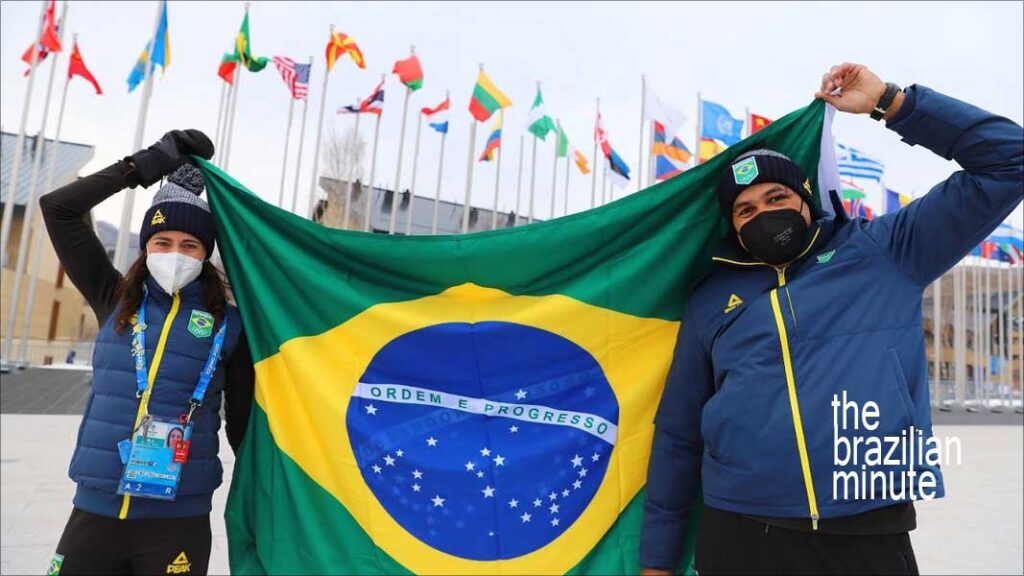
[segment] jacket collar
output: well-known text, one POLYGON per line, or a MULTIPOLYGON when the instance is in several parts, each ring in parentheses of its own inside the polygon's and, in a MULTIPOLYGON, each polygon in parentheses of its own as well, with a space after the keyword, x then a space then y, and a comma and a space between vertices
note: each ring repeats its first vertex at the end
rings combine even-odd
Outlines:
MULTIPOLYGON (((734 233, 729 233, 725 239, 720 243, 712 259, 715 263, 742 267, 753 266, 773 266, 758 259, 743 249, 734 233)), ((830 241, 835 229, 833 217, 829 216, 820 219, 812 223, 808 230, 808 242, 798 257, 786 266, 792 266, 800 262, 807 257, 814 248, 824 246, 830 241)))

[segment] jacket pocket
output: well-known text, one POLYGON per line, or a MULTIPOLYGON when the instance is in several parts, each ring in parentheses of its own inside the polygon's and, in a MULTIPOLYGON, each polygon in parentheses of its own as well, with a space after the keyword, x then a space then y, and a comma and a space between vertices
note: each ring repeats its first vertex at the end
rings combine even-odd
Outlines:
POLYGON ((916 424, 915 412, 912 398, 910 396, 908 384, 898 355, 895 349, 891 348, 889 349, 890 365, 894 375, 898 395, 903 405, 906 417, 910 424, 916 424))

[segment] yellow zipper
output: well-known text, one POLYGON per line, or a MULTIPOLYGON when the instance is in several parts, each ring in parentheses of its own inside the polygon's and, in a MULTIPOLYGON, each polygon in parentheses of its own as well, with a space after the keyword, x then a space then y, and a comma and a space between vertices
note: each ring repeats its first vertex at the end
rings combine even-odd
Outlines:
MULTIPOLYGON (((787 333, 776 288, 771 291, 770 296, 773 311, 780 340, 788 393, 792 416, 801 466, 812 523, 812 529, 817 531, 819 515, 808 454, 796 391, 787 333)), ((780 285, 784 284, 784 268, 779 273, 780 285)))
MULTIPOLYGON (((180 305, 180 295, 176 292, 172 297, 172 304, 169 313, 164 322, 151 365, 148 372, 147 386, 142 396, 133 430, 138 428, 148 409, 148 405, 155 381, 172 324, 180 305)), ((127 517, 130 501, 130 495, 124 494, 122 504, 118 518, 123 520, 127 517)))

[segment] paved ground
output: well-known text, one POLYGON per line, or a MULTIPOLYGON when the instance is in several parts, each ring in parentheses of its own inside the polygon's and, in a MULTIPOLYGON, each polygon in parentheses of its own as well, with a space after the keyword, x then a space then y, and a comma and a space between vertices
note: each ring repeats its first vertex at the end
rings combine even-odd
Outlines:
MULTIPOLYGON (((957 436, 962 443, 963 463, 945 467, 946 499, 918 504, 918 529, 912 536, 922 574, 1024 574, 1024 435, 1023 416, 1011 413, 934 412, 938 438, 957 436)), ((0 392, 0 570, 0 574, 43 574, 70 512, 74 486, 66 474, 88 388, 90 372, 28 370, 3 376, 0 392)), ((226 439, 222 437, 226 485, 215 494, 211 575, 228 573, 226 534, 222 517, 233 461, 226 439)))

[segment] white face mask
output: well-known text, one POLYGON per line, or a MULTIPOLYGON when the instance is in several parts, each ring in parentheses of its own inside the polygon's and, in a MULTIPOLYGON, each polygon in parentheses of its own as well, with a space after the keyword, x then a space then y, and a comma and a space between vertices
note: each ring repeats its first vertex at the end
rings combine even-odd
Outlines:
POLYGON ((202 270, 203 262, 195 258, 176 252, 168 253, 148 253, 147 258, 147 267, 156 282, 169 294, 174 294, 197 278, 198 278, 202 270))

